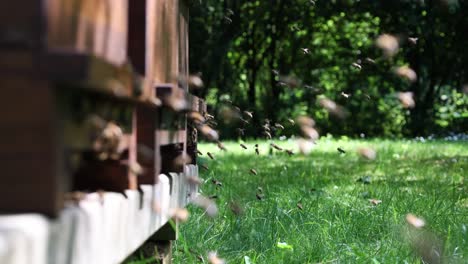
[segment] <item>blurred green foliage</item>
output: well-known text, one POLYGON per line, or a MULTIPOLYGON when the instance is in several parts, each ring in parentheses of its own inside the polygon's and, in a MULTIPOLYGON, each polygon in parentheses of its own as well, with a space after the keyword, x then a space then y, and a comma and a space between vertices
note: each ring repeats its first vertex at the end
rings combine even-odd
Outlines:
MULTIPOLYGON (((192 72, 201 72, 206 85, 206 89, 196 92, 204 97, 215 114, 230 101, 243 110, 254 111, 253 125, 245 131, 252 137, 260 134, 260 125, 266 117, 274 122, 285 123, 287 119, 306 114, 314 118, 322 133, 394 137, 468 131, 467 95, 462 92, 463 87, 468 81, 468 1, 448 0, 406 0, 386 1, 358 0, 272 0, 268 1, 228 0, 199 0, 190 2, 191 13, 190 32, 190 66, 192 72), (392 34, 400 38, 400 49, 397 55, 389 59, 384 57, 374 44, 376 37, 384 33, 392 34), (325 96, 344 106, 351 114, 346 120, 339 120, 329 116, 316 102, 318 96, 325 96), (414 83, 407 82, 395 76, 392 72, 396 66, 408 65, 418 73, 418 80, 414 83), (413 91, 416 107, 409 110, 401 106, 395 94, 400 91, 413 91), (417 44, 413 45, 407 41, 408 37, 418 37, 417 44), (362 71, 351 65, 357 61, 362 67, 362 71), (366 58, 372 58, 376 63, 366 62, 366 58), (285 81, 294 85, 280 85, 285 81), (348 99, 341 93, 350 94, 348 99)), ((220 122, 219 127, 224 137, 234 137, 238 123, 232 122, 225 124, 220 122)), ((295 131, 284 131, 290 134, 295 131)))

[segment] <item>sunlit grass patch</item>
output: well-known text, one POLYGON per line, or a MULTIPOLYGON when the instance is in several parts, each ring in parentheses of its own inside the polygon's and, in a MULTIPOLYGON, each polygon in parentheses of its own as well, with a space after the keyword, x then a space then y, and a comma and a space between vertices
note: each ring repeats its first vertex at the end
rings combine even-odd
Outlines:
POLYGON ((217 196, 215 200, 220 210, 215 220, 204 217, 202 209, 190 207, 191 219, 180 227, 180 240, 174 244, 174 263, 197 263, 199 254, 206 258, 208 251, 217 251, 219 256, 231 263, 245 263, 245 255, 250 263, 315 263, 319 262, 416 263, 420 261, 416 256, 404 235, 406 214, 411 213, 423 217, 427 222, 427 228, 444 242, 442 259, 460 263, 468 257, 468 210, 466 203, 468 192, 465 176, 468 169, 468 144, 464 142, 433 141, 424 143, 411 141, 369 140, 343 140, 321 139, 310 155, 304 156, 297 153, 295 141, 274 141, 283 149, 293 149, 296 154, 291 157, 286 153, 271 149, 268 141, 250 141, 242 143, 249 149, 245 150, 236 142, 224 142, 227 152, 219 150, 215 144, 202 144, 198 147, 204 155, 199 157, 199 163, 208 165, 209 171, 200 170, 204 183, 201 187, 201 193, 206 196, 217 196), (365 160, 355 151, 360 147, 371 147, 377 151, 376 160, 365 160), (242 208, 242 214, 237 215, 233 203, 242 208), (255 155, 254 144, 259 144, 260 155, 255 155), (211 183, 212 178, 222 183, 221 187, 211 183), (212 160, 206 156, 206 152, 211 152, 216 159, 212 160), (184 252, 184 247, 191 248, 191 253, 184 252), (344 150, 344 155, 337 152, 338 147, 344 150), (255 168, 257 175, 248 172, 255 168))

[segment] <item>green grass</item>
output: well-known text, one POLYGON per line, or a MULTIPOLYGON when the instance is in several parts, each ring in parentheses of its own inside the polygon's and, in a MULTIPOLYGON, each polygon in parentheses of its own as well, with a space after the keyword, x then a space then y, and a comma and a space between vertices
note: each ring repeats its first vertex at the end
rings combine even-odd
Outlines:
MULTIPOLYGON (((215 144, 202 144, 198 147, 204 154, 197 162, 208 165, 209 171, 200 170, 201 176, 206 182, 201 187, 201 193, 207 196, 218 195, 216 202, 220 210, 218 216, 213 219, 207 218, 201 209, 190 206, 191 217, 188 222, 180 225, 179 239, 174 245, 174 263, 197 263, 199 254, 206 260, 207 251, 215 251, 230 263, 245 263, 244 256, 248 256, 253 263, 421 263, 420 259, 414 254, 404 234, 408 228, 404 220, 407 213, 412 213, 425 219, 429 230, 443 241, 443 258, 445 262, 462 263, 468 259, 468 200, 467 175, 468 167, 468 142, 447 142, 439 141, 427 142, 376 140, 369 141, 347 140, 330 140, 325 138, 320 140, 312 153, 307 156, 296 154, 290 157, 285 153, 274 152, 270 154, 268 142, 264 141, 244 143, 250 148, 244 151, 237 142, 226 142, 227 152, 219 151, 215 144), (371 146, 377 150, 377 160, 367 161, 359 157, 355 150, 361 146, 371 146), (233 202, 241 205, 244 210, 242 215, 235 215, 228 205, 233 202), (264 200, 256 200, 257 187, 263 188, 264 200), (256 142, 260 144, 261 156, 255 156, 253 146, 256 142), (277 242, 284 242, 292 246, 292 250, 277 247, 277 242), (374 206, 368 201, 372 198, 382 200, 381 204, 374 206), (218 187, 211 183, 212 178, 221 181, 224 186, 218 187), (370 176, 370 184, 365 184, 356 180, 370 176), (210 160, 206 155, 207 150, 215 155, 215 160, 210 160), (337 146, 348 152, 343 155, 338 154, 337 146), (248 172, 252 167, 259 173, 255 176, 248 172), (298 209, 297 202, 302 204, 304 210, 298 209)), ((278 146, 296 148, 294 141, 277 141, 278 146)))

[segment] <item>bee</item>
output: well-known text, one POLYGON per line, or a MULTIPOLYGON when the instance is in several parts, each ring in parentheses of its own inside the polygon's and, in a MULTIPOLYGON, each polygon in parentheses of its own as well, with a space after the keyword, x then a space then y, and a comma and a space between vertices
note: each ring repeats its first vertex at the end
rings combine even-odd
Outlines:
POLYGON ((207 171, 209 170, 208 166, 204 165, 205 164, 200 164, 200 167, 207 171))
POLYGON ((242 112, 244 113, 244 115, 251 119, 253 118, 253 112, 246 111, 242 112))
POLYGON ((311 51, 307 48, 301 48, 301 49, 304 55, 305 54, 309 54, 310 52, 311 51))
POLYGON ((362 67, 359 63, 355 62, 351 64, 353 65, 352 66, 357 69, 360 70, 362 70, 362 67))
POLYGON ((273 68, 272 72, 275 76, 279 76, 279 71, 274 69, 273 68))
POLYGON ((256 170, 252 168, 251 170, 250 168, 250 173, 254 175, 257 175, 258 174, 256 170))
POLYGON ((263 132, 267 139, 272 139, 272 138, 271 134, 267 131, 265 131, 263 132))
POLYGON ((324 97, 324 98, 319 99, 319 104, 326 110, 331 114, 334 115, 339 118, 342 119, 346 118, 349 113, 340 105, 339 105, 335 102, 334 101, 324 97))
POLYGON ((377 154, 375 150, 371 148, 366 147, 364 148, 359 148, 358 150, 358 154, 362 157, 369 160, 375 160, 377 154))
POLYGON ((248 125, 250 123, 248 121, 242 118, 239 118, 239 119, 244 125, 248 125))
POLYGON ((220 150, 227 151, 227 150, 222 142, 218 141, 217 144, 217 145, 220 150))
POLYGON ((287 118, 288 122, 292 125, 295 125, 295 121, 294 120, 289 118, 288 120, 287 118))
POLYGON ((224 16, 225 21, 229 24, 233 23, 232 22, 232 19, 226 16, 224 16))
POLYGON ((196 153, 201 156, 204 154, 202 152, 197 149, 196 152, 196 153))
POLYGON ((140 175, 144 174, 145 171, 143 167, 137 162, 125 162, 124 164, 128 166, 128 170, 132 173, 136 175, 140 175))
POLYGON ((247 147, 243 144, 241 142, 240 146, 244 149, 247 149, 247 147))
POLYGON ((214 201, 202 195, 199 195, 191 202, 195 205, 203 209, 208 216, 211 217, 215 217, 218 213, 218 209, 214 201))
POLYGON ((406 216, 406 220, 408 224, 416 228, 421 228, 425 226, 425 221, 422 219, 412 214, 407 214, 406 216))
POLYGON ((315 125, 315 120, 307 116, 298 116, 296 120, 299 125, 301 126, 305 126, 314 127, 315 125))
POLYGON ((346 97, 344 98, 349 98, 350 96, 350 94, 346 94, 345 92, 341 92, 341 96, 346 97))
POLYGON ((212 153, 208 152, 207 151, 207 155, 213 160, 215 159, 212 153))
POLYGON ((198 130, 209 140, 213 141, 217 141, 219 138, 218 132, 217 132, 207 125, 203 125, 205 124, 197 126, 198 130))
POLYGON ((172 212, 170 214, 171 218, 175 220, 175 221, 186 222, 188 219, 190 214, 189 213, 187 209, 183 208, 177 208, 170 211, 172 212))
POLYGON ((346 151, 339 147, 337 149, 340 154, 346 154, 346 151))
POLYGON ((261 201, 262 200, 263 200, 265 195, 262 193, 256 193, 256 198, 261 201))
POLYGON ((413 92, 399 92, 397 95, 397 96, 401 103, 404 108, 414 108, 415 106, 415 102, 413 96, 414 96, 413 92))
POLYGON ((246 129, 238 128, 236 130, 238 133, 239 137, 240 137, 244 136, 245 130, 246 129))
POLYGON ((214 119, 214 116, 210 114, 206 113, 205 114, 205 118, 206 120, 210 120, 214 119))
POLYGON ((282 151, 283 151, 283 148, 282 148, 277 145, 273 143, 270 144, 270 145, 277 150, 282 151))
POLYGON ((255 144, 255 151, 256 155, 260 155, 259 154, 258 144, 255 144))
POLYGON ((297 204, 297 208, 301 210, 303 210, 303 206, 301 202, 298 202, 297 204))
POLYGON ((211 180, 212 184, 213 184, 218 187, 222 187, 223 186, 222 182, 218 181, 220 180, 213 179, 211 180))
POLYGON ((407 66, 402 66, 395 69, 394 72, 396 75, 410 82, 415 82, 417 79, 417 75, 415 71, 409 67, 407 66))
POLYGON ((202 181, 199 177, 195 176, 188 176, 187 178, 186 176, 186 181, 191 185, 196 186, 200 185, 202 182, 202 181))
POLYGON ((277 123, 276 122, 274 126, 279 129, 283 129, 282 130, 284 129, 284 126, 280 125, 282 124, 277 123))
POLYGON ((386 57, 392 57, 398 53, 399 46, 399 42, 397 38, 395 36, 388 34, 381 34, 376 40, 376 46, 381 49, 386 57))
POLYGON ((224 264, 226 263, 224 259, 219 258, 217 255, 217 253, 212 251, 208 253, 208 262, 211 264, 224 264))
POLYGON ((196 112, 190 112, 188 115, 189 118, 193 120, 193 122, 197 123, 201 124, 199 123, 204 123, 206 120, 200 113, 196 112))
POLYGON ((371 199, 370 199, 369 202, 373 205, 377 205, 383 202, 381 201, 383 200, 371 199))
POLYGON ((209 199, 217 199, 218 197, 218 195, 211 195, 210 194, 209 199))
POLYGON ((412 45, 416 45, 418 41, 418 38, 416 37, 408 37, 408 42, 412 44, 412 45))
POLYGON ((290 156, 294 155, 294 152, 291 150, 286 149, 285 152, 290 156))
POLYGON ((236 215, 242 215, 244 210, 243 209, 237 202, 232 201, 229 203, 229 207, 232 212, 236 215))
POLYGON ((366 59, 365 57, 365 62, 369 64, 375 64, 376 63, 375 60, 368 57, 366 59))
POLYGON ((305 138, 310 139, 313 141, 319 139, 319 134, 317 130, 315 128, 307 126, 301 126, 301 131, 305 138))

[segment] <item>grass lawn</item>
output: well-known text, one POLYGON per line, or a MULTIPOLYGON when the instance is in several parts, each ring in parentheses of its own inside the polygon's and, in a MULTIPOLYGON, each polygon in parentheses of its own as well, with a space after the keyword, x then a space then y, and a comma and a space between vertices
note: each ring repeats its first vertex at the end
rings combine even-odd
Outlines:
MULTIPOLYGON (((228 152, 221 151, 213 144, 202 144, 198 147, 203 154, 199 159, 199 163, 208 165, 209 171, 200 169, 201 177, 206 181, 201 187, 201 193, 206 196, 217 195, 216 202, 219 208, 219 215, 213 219, 208 218, 201 209, 190 206, 191 217, 188 222, 180 225, 179 239, 174 246, 174 263, 200 263, 199 255, 207 262, 207 251, 217 251, 219 256, 231 263, 420 263, 420 258, 413 253, 408 236, 409 227, 404 218, 410 212, 426 220, 426 225, 421 232, 411 234, 414 241, 422 242, 424 237, 439 237, 428 239, 434 243, 441 242, 443 261, 453 263, 468 263, 468 142, 433 141, 429 142, 374 140, 335 140, 322 138, 309 156, 297 154, 290 156, 283 152, 274 151, 270 154, 269 141, 245 142, 249 150, 243 150, 237 142, 224 142, 228 152), (369 146, 377 150, 377 158, 373 161, 363 160, 355 151, 360 146, 369 146), (233 204, 242 207, 243 213, 237 216, 233 211, 233 204), (260 156, 255 155, 254 143, 260 144, 260 156), (206 155, 207 150, 215 155, 215 160, 209 159, 206 155), (212 183, 213 178, 222 183, 221 188, 212 183), (382 200, 374 206, 369 199, 382 200), (337 150, 338 146, 347 152, 341 155, 337 150), (259 175, 253 175, 248 171, 253 168, 259 175), (263 195, 262 200, 257 199, 257 194, 263 195)), ((275 141, 278 146, 297 149, 294 141, 275 141)))

